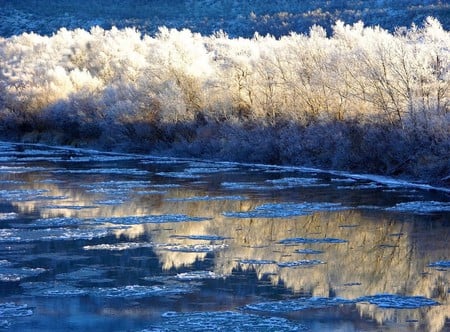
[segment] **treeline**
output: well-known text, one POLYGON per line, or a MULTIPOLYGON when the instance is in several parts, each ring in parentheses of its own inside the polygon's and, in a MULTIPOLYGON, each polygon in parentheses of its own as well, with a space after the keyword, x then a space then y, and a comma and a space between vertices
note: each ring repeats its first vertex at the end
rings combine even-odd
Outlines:
POLYGON ((178 29, 187 28, 205 35, 221 30, 234 37, 238 36, 251 38, 257 32, 262 35, 270 34, 279 37, 292 32, 307 33, 312 25, 320 25, 330 32, 333 23, 339 20, 352 24, 361 20, 370 26, 378 25, 390 31, 400 26, 420 25, 428 15, 437 18, 446 29, 450 29, 450 3, 440 0, 367 0, 363 1, 353 0, 310 0, 306 1, 290 0, 257 1, 251 0, 172 0, 166 1, 132 0, 98 0, 94 1, 50 0, 22 0, 18 1, 0 0, 0 36, 10 36, 33 31, 40 34, 50 35, 64 27, 68 29, 84 28, 88 30, 96 25, 108 30, 113 26, 120 28, 132 26, 147 34, 154 34, 160 25, 178 29))
POLYGON ((230 38, 223 33, 207 36, 163 28, 153 37, 129 28, 105 30, 98 27, 89 30, 62 30, 50 37, 33 34, 24 34, 0 40, 0 131, 5 137, 63 144, 89 145, 108 149, 174 153, 180 155, 244 161, 309 165, 414 177, 436 182, 448 182, 450 173, 450 33, 444 30, 437 20, 429 18, 421 28, 413 27, 390 33, 380 28, 364 27, 362 23, 347 25, 337 21, 330 36, 320 27, 314 26, 308 35, 292 34, 279 38, 255 35, 252 39, 230 38))

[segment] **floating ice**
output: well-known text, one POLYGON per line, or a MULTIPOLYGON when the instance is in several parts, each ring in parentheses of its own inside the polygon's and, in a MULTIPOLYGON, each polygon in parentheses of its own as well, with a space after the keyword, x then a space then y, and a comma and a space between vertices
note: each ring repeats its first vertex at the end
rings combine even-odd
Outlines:
POLYGON ((181 202, 200 201, 208 201, 229 200, 237 200, 241 201, 246 199, 245 197, 238 195, 231 195, 227 196, 199 196, 180 198, 169 198, 165 199, 166 201, 173 202, 181 202))
POLYGON ((428 265, 429 267, 446 268, 450 268, 450 261, 436 261, 438 262, 434 262, 428 265))
POLYGON ((216 274, 215 272, 209 271, 191 271, 193 272, 180 273, 176 275, 176 279, 186 281, 197 280, 212 279, 216 279, 225 278, 225 276, 220 274, 216 274))
POLYGON ((38 275, 48 270, 41 268, 16 267, 11 267, 7 265, 6 267, 0 265, 0 281, 5 282, 17 282, 29 277, 33 277, 38 275))
POLYGON ((33 310, 26 304, 4 303, 0 303, 0 317, 3 318, 9 318, 24 317, 33 315, 33 310))
POLYGON ((126 243, 106 244, 92 245, 84 246, 83 249, 86 250, 99 250, 114 251, 118 251, 131 250, 139 248, 150 248, 154 247, 154 243, 138 242, 128 242, 126 243))
POLYGON ((266 312, 275 313, 281 313, 312 309, 319 309, 331 307, 341 305, 353 304, 356 302, 354 301, 341 298, 334 298, 312 297, 310 298, 302 297, 296 299, 264 302, 246 305, 244 308, 249 310, 266 312))
POLYGON ((159 250, 166 251, 176 252, 193 253, 208 253, 224 249, 228 247, 226 244, 194 244, 190 245, 186 244, 158 244, 154 246, 159 250))
POLYGON ((390 294, 376 294, 378 295, 359 297, 356 302, 367 302, 376 305, 381 308, 406 309, 415 309, 428 306, 432 306, 439 305, 439 303, 431 299, 425 297, 419 296, 406 296, 390 294))
POLYGON ((66 297, 81 296, 89 294, 86 290, 68 285, 57 281, 52 281, 50 282, 29 282, 21 283, 21 287, 25 290, 27 294, 34 296, 47 297, 66 297))
POLYGON ((319 183, 320 179, 319 178, 309 177, 306 178, 302 177, 288 177, 284 178, 271 180, 266 180, 266 182, 272 184, 275 188, 279 189, 299 187, 318 187, 329 186, 329 184, 325 183, 319 183))
POLYGON ((0 242, 28 242, 48 240, 82 240, 80 239, 90 240, 94 238, 106 237, 109 233, 108 229, 84 229, 62 228, 29 229, 19 229, 15 228, 13 229, 0 229, 0 242))
POLYGON ((210 218, 200 217, 193 217, 182 214, 165 214, 161 215, 155 215, 133 216, 122 217, 102 218, 98 218, 94 219, 95 222, 102 223, 109 223, 127 225, 133 225, 149 223, 165 223, 188 222, 197 222, 201 221, 210 220, 210 218))
POLYGON ((0 221, 5 220, 9 220, 16 219, 18 216, 18 214, 14 212, 10 212, 8 213, 0 213, 0 221))
POLYGON ((99 278, 103 276, 105 272, 101 270, 97 267, 85 267, 78 270, 66 273, 61 273, 55 276, 56 280, 76 281, 87 280, 94 280, 99 278))
POLYGON ((436 212, 450 212, 450 202, 424 201, 412 201, 410 202, 399 203, 392 207, 385 209, 389 211, 405 212, 409 212, 419 214, 426 214, 436 212))
POLYGON ((155 174, 164 177, 179 178, 184 179, 182 178, 189 179, 196 179, 202 177, 198 174, 195 174, 187 172, 177 172, 173 171, 175 172, 158 172, 155 174))
POLYGON ((8 201, 15 201, 19 202, 32 201, 36 200, 43 196, 49 190, 37 189, 25 189, 21 190, 0 190, 0 198, 2 198, 8 201))
POLYGON ((47 228, 52 227, 56 227, 75 226, 83 224, 85 224, 87 220, 78 218, 62 217, 57 217, 55 218, 41 218, 34 221, 34 222, 25 226, 30 227, 37 228, 42 227, 47 228))
POLYGON ((308 267, 323 264, 325 264, 325 262, 318 260, 296 260, 298 261, 294 261, 282 262, 278 263, 278 266, 283 268, 288 267, 308 267))
POLYGON ((80 174, 107 174, 116 175, 114 174, 121 175, 146 175, 150 174, 148 171, 144 170, 128 168, 91 168, 93 169, 79 170, 73 170, 69 169, 59 170, 53 170, 52 173, 59 173, 80 174))
POLYGON ((348 209, 339 203, 311 203, 305 202, 303 203, 270 203, 261 205, 252 210, 243 212, 226 212, 222 214, 227 217, 242 218, 287 218, 291 217, 309 215, 315 212, 322 211, 334 211, 348 209))
POLYGON ((176 284, 164 285, 143 286, 139 285, 131 285, 119 287, 99 288, 93 289, 91 293, 93 296, 111 298, 141 298, 153 296, 178 295, 185 294, 193 292, 193 288, 190 284, 180 283, 174 283, 176 284))
POLYGON ((48 168, 41 167, 37 167, 17 166, 0 166, 0 175, 1 173, 12 174, 26 173, 35 172, 44 172, 48 171, 48 168))
POLYGON ((227 189, 236 190, 270 190, 274 188, 272 187, 267 185, 263 185, 252 182, 223 182, 222 184, 221 182, 221 186, 227 189))
POLYGON ((309 254, 313 255, 314 254, 320 254, 324 253, 324 251, 311 249, 298 249, 294 252, 301 254, 305 254, 309 255, 309 254))
POLYGON ((308 244, 319 243, 334 244, 345 243, 349 241, 345 240, 344 240, 336 238, 304 238, 298 237, 296 238, 289 238, 279 241, 280 244, 290 245, 301 244, 308 244))
POLYGON ((98 207, 99 206, 89 205, 45 205, 47 206, 42 206, 41 209, 52 210, 59 209, 74 210, 93 209, 97 209, 98 207))
POLYGON ((305 326, 298 323, 295 323, 283 318, 273 317, 267 317, 249 314, 226 311, 224 312, 204 312, 180 313, 170 312, 163 314, 163 320, 150 326, 149 328, 140 332, 154 332, 158 331, 171 332, 169 331, 177 332, 181 330, 190 331, 221 331, 225 332, 234 331, 239 331, 243 332, 248 331, 303 331, 308 329, 305 326))

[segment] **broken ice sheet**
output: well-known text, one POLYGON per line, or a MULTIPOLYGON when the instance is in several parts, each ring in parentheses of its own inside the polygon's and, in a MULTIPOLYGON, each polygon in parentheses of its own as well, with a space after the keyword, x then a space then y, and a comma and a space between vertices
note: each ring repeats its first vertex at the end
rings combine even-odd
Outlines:
POLYGON ((0 318, 10 318, 23 317, 30 316, 33 314, 33 310, 26 304, 18 304, 10 302, 6 303, 0 303, 0 318))
POLYGON ((302 297, 300 298, 287 300, 275 301, 263 302, 246 305, 244 308, 249 310, 266 312, 277 313, 291 312, 303 310, 314 309, 319 309, 341 305, 354 304, 356 301, 339 298, 334 298, 312 297, 310 298, 302 297))
POLYGON ((14 212, 10 212, 8 213, 0 213, 0 221, 6 220, 10 220, 15 219, 18 217, 18 214, 14 212))
POLYGON ((318 178, 310 177, 306 178, 302 177, 287 177, 278 179, 270 180, 266 180, 266 182, 272 184, 275 188, 282 189, 286 188, 303 187, 320 187, 329 186, 329 184, 325 183, 319 183, 320 179, 318 178))
POLYGON ((439 303, 431 299, 425 297, 419 296, 407 296, 391 294, 378 294, 371 296, 364 296, 357 299, 357 302, 367 302, 376 305, 381 308, 404 309, 415 309, 423 307, 439 305, 439 303))
POLYGON ((159 244, 154 246, 159 250, 164 251, 176 252, 191 253, 209 253, 227 248, 227 245, 223 244, 194 244, 190 245, 186 244, 159 244))
POLYGON ((5 282, 17 282, 29 277, 33 277, 43 273, 48 270, 41 268, 18 267, 13 267, 9 265, 0 265, 0 281, 5 282))
POLYGON ((45 297, 67 297, 87 295, 87 291, 83 289, 68 285, 59 281, 52 281, 48 282, 29 282, 21 283, 21 287, 24 289, 25 293, 32 296, 45 297))
POLYGON ((325 264, 325 262, 318 260, 297 260, 299 261, 294 261, 282 262, 278 263, 278 266, 282 268, 303 267, 309 267, 317 265, 325 264))
POLYGON ((140 332, 161 331, 172 331, 177 332, 182 330, 189 331, 239 331, 243 332, 248 331, 303 331, 308 329, 304 325, 290 321, 284 318, 274 317, 268 317, 236 312, 227 311, 223 312, 200 312, 184 313, 168 312, 162 315, 163 321, 151 325, 147 329, 140 332))
POLYGON ((399 203, 392 207, 386 209, 387 211, 408 212, 419 214, 425 214, 437 212, 450 212, 450 202, 426 201, 413 201, 407 202, 399 203))
POLYGON ((334 238, 306 238, 298 237, 296 238, 290 238, 284 239, 278 242, 280 244, 288 245, 305 244, 314 244, 318 243, 325 244, 337 244, 349 242, 347 241, 342 239, 334 238))
POLYGON ((225 276, 220 274, 216 274, 215 272, 209 271, 191 271, 193 272, 189 272, 181 273, 177 274, 175 278, 179 280, 186 281, 198 280, 213 279, 225 278, 225 276))
POLYGON ((249 211, 241 212, 224 212, 223 215, 227 217, 238 218, 287 218, 308 215, 321 211, 335 211, 347 209, 339 203, 312 203, 305 202, 301 203, 269 203, 261 205, 249 211))
POLYGON ((70 272, 57 274, 55 278, 56 280, 75 281, 89 281, 99 279, 105 274, 105 271, 100 269, 99 267, 95 267, 91 266, 93 267, 84 267, 78 270, 70 272))
POLYGON ((115 251, 119 251, 130 250, 140 248, 150 248, 154 247, 154 243, 142 242, 125 242, 127 243, 105 244, 92 245, 84 246, 83 249, 86 250, 96 250, 115 251))
POLYGON ((448 261, 438 261, 431 263, 428 265, 429 267, 442 268, 450 268, 450 260, 448 261))
POLYGON ((17 229, 19 228, 5 230, 0 228, 0 242, 28 242, 48 240, 90 240, 94 238, 100 238, 109 235, 109 229, 77 229, 60 227, 62 228, 29 229, 17 229))
POLYGON ((190 284, 183 283, 179 282, 180 283, 176 283, 165 285, 156 285, 150 286, 134 285, 130 285, 118 287, 95 288, 90 291, 89 294, 97 297, 114 298, 142 298, 154 296, 179 295, 190 293, 194 292, 194 287, 190 284))

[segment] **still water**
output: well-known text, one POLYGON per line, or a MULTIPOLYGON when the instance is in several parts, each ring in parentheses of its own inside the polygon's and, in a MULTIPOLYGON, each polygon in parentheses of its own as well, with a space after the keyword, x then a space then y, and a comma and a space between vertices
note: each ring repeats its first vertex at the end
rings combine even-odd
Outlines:
POLYGON ((305 331, 450 331, 450 198, 448 192, 370 177, 300 168, 291 168, 113 154, 30 145, 0 143, 0 329, 18 331, 305 331))

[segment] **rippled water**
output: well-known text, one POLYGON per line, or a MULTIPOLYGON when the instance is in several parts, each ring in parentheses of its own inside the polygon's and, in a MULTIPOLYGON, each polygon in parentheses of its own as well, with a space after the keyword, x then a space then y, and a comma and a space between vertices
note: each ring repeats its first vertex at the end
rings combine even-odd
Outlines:
POLYGON ((231 331, 324 331, 450 331, 450 201, 449 192, 376 177, 300 168, 291 168, 113 154, 31 145, 0 143, 0 329, 19 331, 55 330, 136 331, 231 331))

